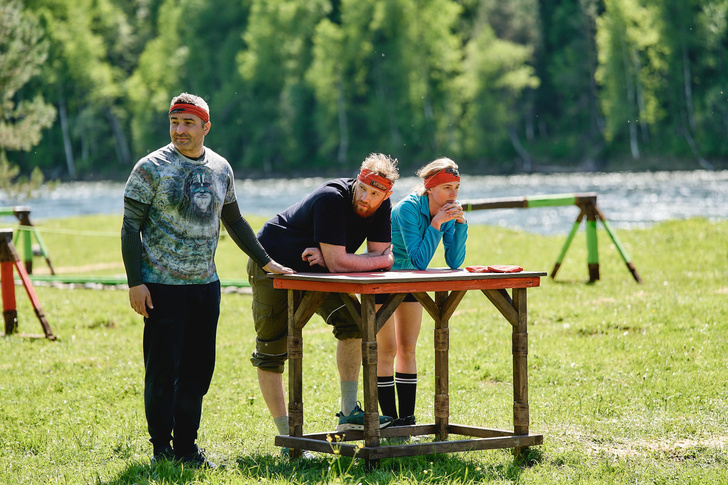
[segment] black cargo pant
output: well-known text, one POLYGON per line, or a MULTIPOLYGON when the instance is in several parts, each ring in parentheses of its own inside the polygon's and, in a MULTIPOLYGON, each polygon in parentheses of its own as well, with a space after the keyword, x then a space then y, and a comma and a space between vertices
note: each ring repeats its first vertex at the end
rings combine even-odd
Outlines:
POLYGON ((215 365, 216 334, 220 304, 220 285, 218 281, 209 284, 197 285, 174 285, 148 284, 154 308, 148 310, 149 318, 145 318, 143 347, 145 364, 145 386, 144 393, 145 409, 150 439, 156 450, 168 445, 173 438, 176 455, 181 456, 193 450, 201 417, 203 396, 208 392, 215 365))

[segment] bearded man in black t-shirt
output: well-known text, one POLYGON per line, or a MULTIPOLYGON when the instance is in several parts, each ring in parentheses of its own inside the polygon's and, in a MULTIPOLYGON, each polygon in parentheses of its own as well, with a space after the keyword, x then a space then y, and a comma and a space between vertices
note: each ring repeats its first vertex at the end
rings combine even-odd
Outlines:
MULTIPOLYGON (((391 269, 394 260, 391 249, 391 201, 392 186, 399 176, 396 160, 382 154, 371 154, 364 161, 356 179, 337 179, 326 182, 305 198, 269 220, 258 233, 258 239, 271 258, 283 265, 304 272, 361 272, 391 269), (366 240, 366 253, 355 253, 366 240)), ((248 264, 248 276, 253 292, 253 314, 257 336, 256 345, 251 361, 258 370, 259 386, 280 435, 289 434, 287 410, 282 374, 287 354, 287 291, 273 288, 272 281, 252 258, 248 264)), ((361 332, 348 311, 340 295, 331 293, 316 312, 331 326, 338 341, 337 358, 341 389, 341 408, 337 430, 363 429, 364 414, 357 402, 358 379, 361 362, 361 332)), ((393 418, 381 416, 380 427, 386 427, 393 418)))

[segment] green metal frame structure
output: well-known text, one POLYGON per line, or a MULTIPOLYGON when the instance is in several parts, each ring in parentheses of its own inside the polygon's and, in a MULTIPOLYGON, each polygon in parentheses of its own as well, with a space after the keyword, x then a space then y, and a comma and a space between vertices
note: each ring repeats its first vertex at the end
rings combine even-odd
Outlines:
POLYGON ((565 257, 566 253, 582 222, 586 218, 587 260, 589 275, 589 282, 592 283, 600 279, 597 233, 597 221, 601 222, 633 277, 637 283, 643 283, 626 251, 614 232, 604 214, 597 205, 597 193, 583 193, 581 194, 558 194, 513 198, 481 199, 461 202, 465 211, 492 209, 519 208, 537 208, 575 205, 580 208, 580 212, 561 250, 550 276, 554 279, 565 257))
POLYGON ((48 253, 40 235, 30 218, 30 208, 26 206, 16 206, 11 208, 0 208, 0 216, 15 216, 18 220, 20 224, 14 238, 14 246, 22 248, 23 260, 27 273, 32 275, 33 257, 32 237, 35 237, 39 247, 41 255, 43 256, 49 268, 52 275, 56 275, 48 253))

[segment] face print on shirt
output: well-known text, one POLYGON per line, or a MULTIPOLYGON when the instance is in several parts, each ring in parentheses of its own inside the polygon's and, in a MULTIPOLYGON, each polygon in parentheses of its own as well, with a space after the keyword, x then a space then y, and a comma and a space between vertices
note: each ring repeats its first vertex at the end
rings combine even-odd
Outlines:
POLYGON ((193 222, 202 223, 210 221, 216 212, 218 203, 213 193, 212 186, 212 179, 211 175, 205 167, 198 167, 188 174, 184 182, 181 200, 179 203, 179 211, 182 216, 193 222))

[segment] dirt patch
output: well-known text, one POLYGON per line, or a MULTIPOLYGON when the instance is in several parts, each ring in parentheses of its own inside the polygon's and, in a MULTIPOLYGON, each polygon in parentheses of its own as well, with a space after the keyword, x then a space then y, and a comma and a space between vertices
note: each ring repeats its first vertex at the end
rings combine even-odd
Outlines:
POLYGON ((604 444, 590 443, 587 448, 589 454, 599 454, 606 453, 615 455, 619 457, 628 457, 657 452, 676 457, 684 456, 686 451, 695 448, 706 448, 725 449, 728 445, 728 436, 717 436, 699 440, 686 439, 680 440, 670 440, 662 439, 654 441, 638 440, 627 443, 618 443, 604 444))

